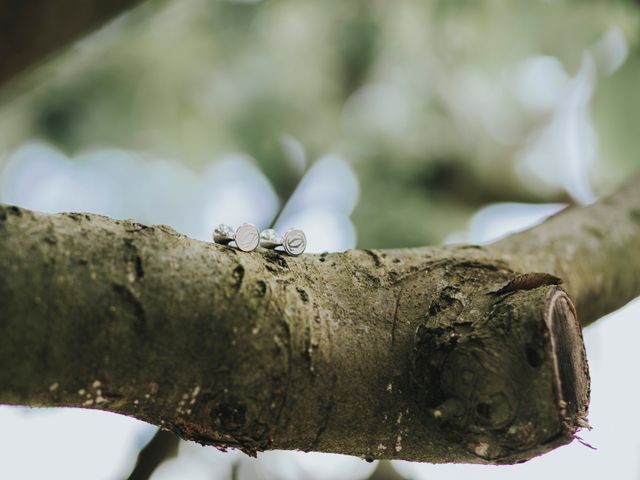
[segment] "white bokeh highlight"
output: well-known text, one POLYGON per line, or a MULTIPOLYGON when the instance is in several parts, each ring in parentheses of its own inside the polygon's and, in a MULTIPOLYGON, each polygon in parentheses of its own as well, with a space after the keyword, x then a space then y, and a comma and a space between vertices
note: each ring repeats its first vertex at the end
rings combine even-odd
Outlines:
POLYGON ((257 458, 246 457, 239 467, 238 480, 252 480, 258 478, 268 480, 296 480, 300 479, 317 480, 363 480, 369 477, 377 466, 377 462, 369 462, 353 456, 313 452, 281 451, 260 452, 257 458))
POLYGON ((3 202, 51 213, 70 211, 97 213, 121 219, 131 218, 144 223, 169 225, 181 233, 202 241, 210 241, 213 228, 219 223, 229 223, 235 227, 245 222, 254 223, 259 227, 267 225, 278 210, 279 201, 271 185, 252 158, 243 154, 230 154, 211 163, 198 172, 188 168, 179 162, 154 158, 142 153, 117 149, 102 149, 85 152, 71 159, 52 147, 43 143, 31 142, 16 150, 10 157, 2 174, 0 194, 3 202))
POLYGON ((233 449, 223 452, 213 447, 202 446, 194 442, 180 441, 177 457, 168 459, 161 463, 151 476, 151 480, 178 480, 182 479, 195 480, 229 480, 232 469, 235 463, 249 457, 233 449))
POLYGON ((597 139, 590 113, 590 102, 594 92, 597 80, 595 65, 592 55, 585 50, 579 71, 570 81, 565 93, 552 112, 549 122, 540 130, 532 135, 531 139, 522 151, 518 166, 523 179, 530 181, 532 177, 541 183, 557 190, 566 190, 578 203, 587 204, 593 202, 595 198, 589 179, 589 172, 597 158, 597 139))
POLYGON ((496 241, 512 233, 520 232, 539 224, 551 216, 566 208, 566 204, 536 204, 510 203, 493 204, 482 208, 471 218, 464 241, 476 244, 484 244, 496 241))
POLYGON ((317 160, 311 167, 302 179, 281 213, 275 225, 275 229, 282 233, 291 228, 300 228, 305 232, 307 239, 306 253, 316 253, 326 251, 342 251, 356 247, 356 234, 355 229, 349 218, 357 202, 359 195, 359 184, 354 172, 345 159, 336 154, 329 154, 317 160))
POLYGON ((516 64, 511 75, 511 88, 520 104, 529 111, 539 114, 543 114, 552 110, 560 101, 568 86, 570 78, 560 60, 552 56, 534 55, 516 64))
POLYGON ((579 71, 570 79, 560 62, 552 57, 532 57, 520 65, 515 86, 518 98, 529 110, 541 109, 550 111, 549 120, 540 128, 533 132, 521 151, 517 167, 523 181, 534 184, 539 189, 548 189, 567 192, 578 204, 589 204, 596 200, 589 176, 598 158, 598 143, 591 112, 591 104, 597 86, 599 74, 610 75, 623 65, 628 56, 629 46, 619 27, 613 25, 593 46, 583 51, 579 71))
POLYGON ((115 478, 125 478, 133 467, 138 450, 152 437, 155 427, 128 417, 104 412, 78 409, 27 409, 19 407, 0 406, 0 479, 25 480, 50 478, 111 480, 115 478))

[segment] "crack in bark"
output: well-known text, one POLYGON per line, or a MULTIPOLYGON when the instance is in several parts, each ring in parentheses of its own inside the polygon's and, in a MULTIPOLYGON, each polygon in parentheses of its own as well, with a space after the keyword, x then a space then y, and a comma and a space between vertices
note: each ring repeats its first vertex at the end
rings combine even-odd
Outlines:
POLYGON ((395 343, 395 334, 398 317, 399 306, 402 293, 401 289, 396 295, 396 297, 392 322, 391 335, 391 346, 393 347, 395 343))
POLYGON ((370 256, 373 260, 375 267, 380 267, 383 265, 382 260, 381 260, 379 255, 373 250, 369 249, 365 249, 364 252, 370 256))
POLYGON ((321 436, 325 431, 328 426, 331 419, 331 415, 335 405, 335 400, 333 390, 332 390, 329 396, 329 401, 328 399, 327 405, 323 413, 322 421, 316 432, 315 436, 308 450, 314 450, 318 447, 320 440, 321 436))

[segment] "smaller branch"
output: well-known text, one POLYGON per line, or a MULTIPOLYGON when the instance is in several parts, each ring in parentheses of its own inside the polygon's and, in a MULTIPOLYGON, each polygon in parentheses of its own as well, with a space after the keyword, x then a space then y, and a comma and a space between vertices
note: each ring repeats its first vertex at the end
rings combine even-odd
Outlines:
POLYGON ((41 62, 56 51, 96 29, 119 14, 137 5, 142 0, 0 0, 0 85, 4 84, 29 68, 41 62))
POLYGON ((167 459, 177 455, 179 443, 179 438, 174 434, 168 431, 158 429, 152 438, 140 451, 138 455, 135 467, 129 476, 127 480, 148 480, 160 464, 167 459))
POLYGON ((523 272, 545 272, 561 278, 563 287, 574 301, 581 324, 586 326, 603 316, 619 308, 640 294, 640 177, 636 177, 613 195, 589 206, 568 208, 534 228, 506 238, 488 247, 505 258, 508 263, 523 272))
POLYGON ((378 467, 373 471, 371 475, 367 480, 408 480, 403 476, 395 469, 394 469, 390 461, 382 460, 378 463, 378 467))

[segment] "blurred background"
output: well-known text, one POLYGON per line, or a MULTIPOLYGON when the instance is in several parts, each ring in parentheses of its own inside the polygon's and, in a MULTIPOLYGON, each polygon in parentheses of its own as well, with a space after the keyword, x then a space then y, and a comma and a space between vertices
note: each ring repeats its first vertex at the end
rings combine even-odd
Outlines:
MULTIPOLYGON (((537 223, 569 204, 587 204, 615 190, 629 176, 640 170, 640 3, 630 1, 508 0, 467 1, 299 0, 230 1, 216 0, 149 0, 0 89, 0 201, 42 211, 87 211, 149 223, 162 223, 192 237, 209 242, 214 224, 253 222, 261 228, 299 226, 307 232, 310 253, 363 248, 407 247, 450 242, 486 242, 537 223)), ((293 452, 266 452, 253 459, 239 453, 178 441, 137 420, 90 410, 0 408, 0 478, 56 478, 251 479, 361 479, 534 478, 572 475, 582 479, 601 479, 615 468, 617 479, 640 479, 640 421, 634 413, 640 398, 640 383, 627 370, 640 362, 635 339, 640 335, 639 300, 584 330, 592 376, 591 430, 578 433, 594 450, 577 441, 521 466, 497 467, 363 461, 349 456, 293 452)))

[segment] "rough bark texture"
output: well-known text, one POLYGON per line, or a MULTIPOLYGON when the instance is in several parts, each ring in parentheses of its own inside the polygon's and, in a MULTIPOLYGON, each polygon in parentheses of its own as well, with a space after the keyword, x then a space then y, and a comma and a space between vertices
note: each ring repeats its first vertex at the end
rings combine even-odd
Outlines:
POLYGON ((31 66, 40 62, 60 48, 95 29, 118 14, 138 4, 141 0, 0 0, 0 85, 8 81, 31 66))
POLYGON ((564 212, 542 226, 488 247, 463 246, 309 255, 293 258, 265 250, 249 253, 189 239, 164 226, 149 226, 87 214, 45 215, 10 206, 0 207, 0 398, 0 403, 36 406, 72 406, 101 409, 136 417, 169 429, 184 438, 221 447, 238 447, 249 453, 276 448, 340 452, 369 458, 397 458, 435 462, 505 463, 522 461, 571 441, 576 429, 586 425, 589 381, 581 333, 572 302, 559 284, 561 274, 585 321, 617 307, 638 293, 640 223, 638 190, 630 186, 600 205, 564 212), (593 219, 603 235, 584 233, 586 219, 593 219), (619 259, 630 248, 636 249, 624 262, 619 259))

